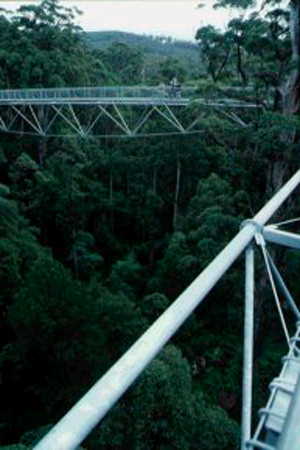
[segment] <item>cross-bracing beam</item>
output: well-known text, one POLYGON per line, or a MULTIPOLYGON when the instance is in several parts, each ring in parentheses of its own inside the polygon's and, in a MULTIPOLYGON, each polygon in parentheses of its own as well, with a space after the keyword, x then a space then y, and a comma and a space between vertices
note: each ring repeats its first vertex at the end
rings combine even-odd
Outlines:
POLYGON ((199 117, 195 119, 195 115, 191 115, 188 122, 185 126, 180 117, 184 108, 169 104, 158 105, 146 104, 146 110, 141 112, 141 105, 124 106, 113 102, 109 105, 97 103, 93 105, 79 105, 71 103, 53 103, 43 105, 43 120, 41 121, 39 115, 40 104, 8 105, 0 105, 0 129, 5 132, 20 134, 28 134, 40 136, 78 136, 85 138, 96 136, 131 136, 145 135, 144 129, 147 129, 146 133, 150 135, 195 133, 201 130, 194 125, 200 124, 199 117), (151 131, 145 126, 151 122, 151 131), (159 115, 162 121, 153 120, 159 115), (128 121, 130 116, 132 124, 128 121), (13 119, 9 120, 13 113, 13 119), (160 129, 163 122, 163 130, 160 129))

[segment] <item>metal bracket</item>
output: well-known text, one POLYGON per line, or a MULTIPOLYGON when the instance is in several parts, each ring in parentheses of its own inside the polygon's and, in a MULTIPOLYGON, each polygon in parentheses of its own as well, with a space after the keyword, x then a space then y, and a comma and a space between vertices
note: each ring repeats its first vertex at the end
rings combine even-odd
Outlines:
POLYGON ((263 226, 252 219, 246 219, 241 223, 240 228, 241 229, 250 224, 254 226, 256 228, 256 232, 254 236, 255 241, 258 246, 265 247, 265 240, 263 236, 263 226))

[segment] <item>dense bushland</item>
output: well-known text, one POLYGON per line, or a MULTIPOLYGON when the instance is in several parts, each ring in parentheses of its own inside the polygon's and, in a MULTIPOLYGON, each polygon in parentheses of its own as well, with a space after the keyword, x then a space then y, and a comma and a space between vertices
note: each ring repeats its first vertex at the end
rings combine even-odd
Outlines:
MULTIPOLYGON (((224 35, 211 27, 199 30, 197 35, 212 83, 199 79, 199 91, 208 95, 221 95, 235 84, 231 94, 264 105, 258 110, 233 114, 212 110, 203 115, 203 135, 153 137, 128 140, 68 140, 46 138, 43 161, 38 157, 40 138, 1 134, 0 139, 0 315, 0 442, 4 449, 29 449, 108 368, 161 313, 238 231, 242 220, 253 215, 298 165, 298 92, 293 84, 297 75, 289 39, 287 11, 277 9, 263 15, 232 22, 224 35), (263 52, 258 40, 266 43, 263 52)), ((243 265, 240 259, 201 306, 82 446, 87 449, 180 450, 230 450, 238 448, 241 388, 243 301, 243 265)), ((39 5, 21 6, 15 15, 0 15, 0 88, 74 86, 118 83, 116 52, 125 50, 113 44, 103 52, 90 48, 73 22, 75 12, 52 0, 45 0, 39 5)), ((267 396, 266 386, 278 369, 284 346, 261 262, 258 258, 255 381, 255 407, 262 406, 267 396)), ((280 264, 290 270, 286 274, 291 287, 298 293, 295 280, 300 261, 296 254, 284 252, 276 255, 280 264)), ((133 48, 126 78, 142 83, 141 56, 133 48)), ((299 205, 295 197, 278 217, 296 216, 299 205)))

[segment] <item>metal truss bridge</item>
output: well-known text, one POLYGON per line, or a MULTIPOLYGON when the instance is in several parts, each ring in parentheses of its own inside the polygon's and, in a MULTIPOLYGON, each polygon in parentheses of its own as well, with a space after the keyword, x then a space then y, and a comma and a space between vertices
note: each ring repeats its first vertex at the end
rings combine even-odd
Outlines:
POLYGON ((242 450, 260 449, 271 450, 299 450, 300 446, 300 312, 294 300, 268 251, 268 245, 278 245, 300 250, 300 235, 281 230, 281 226, 291 221, 279 224, 265 225, 271 217, 300 183, 300 169, 252 219, 244 221, 239 232, 217 256, 210 264, 133 345, 52 429, 34 448, 34 450, 67 450, 76 449, 85 438, 132 384, 195 309, 205 298, 219 280, 241 254, 245 253, 245 299, 244 332, 243 395, 241 445, 242 450), (279 317, 287 344, 287 354, 283 359, 283 366, 279 376, 270 383, 271 394, 266 406, 260 410, 260 420, 255 432, 252 431, 252 400, 254 321, 254 274, 255 250, 261 253, 279 317), (287 327, 281 305, 283 299, 295 315, 295 330, 291 334, 287 327))
POLYGON ((239 121, 238 117, 232 110, 239 108, 257 108, 258 105, 226 98, 213 100, 197 97, 196 89, 185 87, 179 90, 166 87, 80 87, 74 88, 0 90, 0 131, 7 133, 15 133, 23 135, 34 135, 42 137, 71 137, 78 136, 84 138, 93 137, 129 137, 154 135, 187 134, 201 132, 201 118, 203 114, 203 108, 224 108, 231 111, 227 113, 232 120, 239 121))

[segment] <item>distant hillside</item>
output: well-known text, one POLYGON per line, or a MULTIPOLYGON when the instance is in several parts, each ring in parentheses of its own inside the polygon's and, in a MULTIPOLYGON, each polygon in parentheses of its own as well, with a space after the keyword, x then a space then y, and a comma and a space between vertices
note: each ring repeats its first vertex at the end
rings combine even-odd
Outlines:
POLYGON ((98 32, 87 32, 86 34, 88 42, 95 48, 104 48, 110 45, 111 43, 116 41, 125 43, 129 45, 137 46, 143 49, 145 53, 153 53, 166 56, 199 57, 199 51, 197 45, 191 42, 186 41, 174 40, 169 37, 163 37, 148 35, 141 35, 132 33, 117 31, 100 31, 98 32))
POLYGON ((100 49, 104 49, 111 45, 114 42, 120 42, 137 48, 144 53, 146 60, 163 60, 168 57, 176 58, 182 62, 190 74, 199 71, 200 63, 200 54, 198 46, 191 42, 176 40, 169 37, 162 37, 147 35, 141 35, 132 33, 117 31, 101 31, 97 32, 89 32, 85 33, 87 42, 94 48, 100 49))

